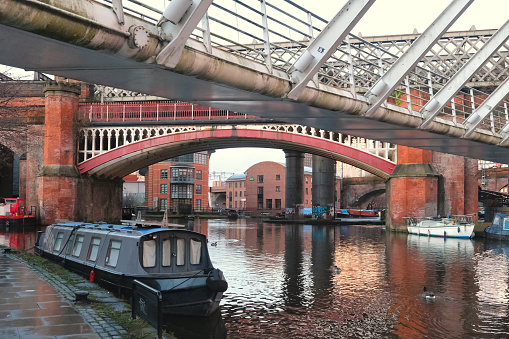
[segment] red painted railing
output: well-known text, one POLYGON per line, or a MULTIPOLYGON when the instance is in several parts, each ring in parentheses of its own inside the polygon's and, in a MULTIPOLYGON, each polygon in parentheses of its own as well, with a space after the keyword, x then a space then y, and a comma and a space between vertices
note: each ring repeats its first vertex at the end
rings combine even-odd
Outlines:
POLYGON ((212 108, 200 105, 174 101, 165 101, 162 102, 124 103, 83 103, 79 104, 79 110, 83 115, 87 116, 90 122, 99 121, 158 121, 181 120, 201 120, 224 119, 246 119, 259 118, 256 116, 224 110, 212 108))

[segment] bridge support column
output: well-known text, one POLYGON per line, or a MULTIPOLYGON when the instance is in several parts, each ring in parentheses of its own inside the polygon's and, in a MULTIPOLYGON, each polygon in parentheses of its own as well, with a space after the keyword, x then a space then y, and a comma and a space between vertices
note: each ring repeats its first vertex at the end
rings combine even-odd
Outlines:
POLYGON ((304 197, 304 154, 300 152, 290 151, 285 151, 286 165, 286 176, 285 199, 285 208, 287 217, 292 218, 298 217, 299 213, 299 209, 303 207, 304 197))
POLYGON ((413 216, 417 217, 436 216, 438 211, 438 181, 440 175, 431 164, 433 159, 432 155, 432 151, 423 150, 401 146, 398 146, 398 164, 386 185, 387 209, 386 224, 388 228, 396 230, 406 231, 406 226, 403 217, 413 216))
POLYGON ((334 219, 335 205, 334 207, 336 189, 335 185, 336 169, 336 164, 335 160, 317 155, 312 155, 312 206, 313 216, 320 219, 334 219))
POLYGON ((473 214, 478 212, 478 188, 477 179, 478 167, 477 160, 438 152, 433 152, 433 162, 434 166, 441 175, 438 183, 438 215, 444 216, 449 215, 458 215, 473 214))
POLYGON ((44 165, 39 174, 39 208, 41 223, 45 225, 63 220, 75 220, 76 214, 78 172, 75 166, 75 116, 78 106, 78 97, 81 91, 79 85, 68 83, 51 81, 45 84, 44 88, 45 98, 44 161, 44 165))

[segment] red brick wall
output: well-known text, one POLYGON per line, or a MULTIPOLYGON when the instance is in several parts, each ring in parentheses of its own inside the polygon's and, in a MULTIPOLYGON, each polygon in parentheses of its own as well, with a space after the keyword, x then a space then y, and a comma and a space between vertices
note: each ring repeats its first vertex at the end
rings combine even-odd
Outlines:
POLYGON ((258 214, 262 212, 268 212, 273 215, 285 211, 285 176, 286 170, 285 166, 275 162, 267 161, 258 163, 250 167, 246 172, 246 189, 247 193, 246 210, 253 212, 254 214, 258 214), (263 187, 263 208, 259 209, 257 205, 258 187, 263 187), (275 206, 275 199, 281 199, 281 208, 276 210, 275 206), (272 208, 268 209, 266 203, 267 199, 272 200, 272 208), (258 176, 263 174, 263 183, 258 183, 258 176), (280 186, 280 191, 276 193, 276 186, 280 186), (276 180, 276 175, 279 175, 280 180, 276 180))

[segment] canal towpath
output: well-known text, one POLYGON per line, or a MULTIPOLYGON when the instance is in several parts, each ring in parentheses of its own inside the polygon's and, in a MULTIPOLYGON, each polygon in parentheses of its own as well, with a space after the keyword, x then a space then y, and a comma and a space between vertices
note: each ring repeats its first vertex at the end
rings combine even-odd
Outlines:
MULTIPOLYGON (((125 302, 114 297, 107 291, 77 275, 71 274, 72 284, 57 275, 35 265, 31 265, 12 253, 0 245, 0 321, 0 338, 33 338, 42 339, 49 338, 58 339, 71 338, 75 339, 96 338, 127 338, 131 336, 126 330, 103 312, 99 312, 90 302, 76 301, 75 292, 81 288, 88 291, 90 296, 102 303, 108 303, 109 307, 119 312, 130 312, 130 308, 125 302)), ((144 328, 140 330, 149 337, 157 331, 151 328, 144 328)))

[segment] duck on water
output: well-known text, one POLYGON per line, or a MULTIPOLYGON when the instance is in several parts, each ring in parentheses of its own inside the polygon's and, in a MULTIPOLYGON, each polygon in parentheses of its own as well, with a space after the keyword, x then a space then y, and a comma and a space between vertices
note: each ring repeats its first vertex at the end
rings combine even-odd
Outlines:
POLYGON ((183 229, 171 228, 129 226, 100 223, 96 224, 74 222, 70 223, 60 223, 48 226, 45 232, 40 235, 35 248, 36 254, 60 263, 65 267, 86 277, 121 295, 131 297, 135 279, 161 292, 162 298, 162 309, 164 314, 200 316, 208 316, 218 309, 221 298, 228 285, 221 270, 214 268, 209 257, 206 237, 202 234, 183 229))

